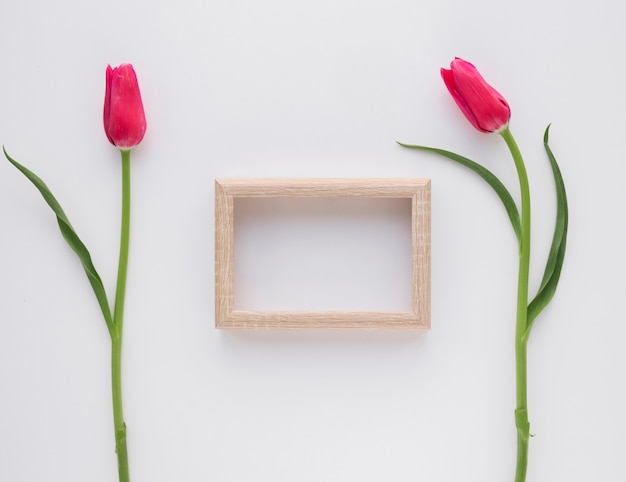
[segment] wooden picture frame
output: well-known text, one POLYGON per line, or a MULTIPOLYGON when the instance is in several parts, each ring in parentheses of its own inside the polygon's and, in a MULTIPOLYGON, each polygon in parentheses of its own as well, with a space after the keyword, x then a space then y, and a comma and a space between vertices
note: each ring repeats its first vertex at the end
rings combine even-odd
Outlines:
POLYGON ((215 323, 217 328, 252 329, 338 329, 351 328, 374 329, 430 329, 430 248, 431 241, 430 218, 430 179, 215 179, 215 323), (412 270, 412 311, 254 311, 234 309, 234 227, 235 221, 234 198, 253 198, 255 197, 316 197, 323 198, 346 197, 385 198, 410 198, 412 202, 411 214, 412 236, 411 248, 412 270))

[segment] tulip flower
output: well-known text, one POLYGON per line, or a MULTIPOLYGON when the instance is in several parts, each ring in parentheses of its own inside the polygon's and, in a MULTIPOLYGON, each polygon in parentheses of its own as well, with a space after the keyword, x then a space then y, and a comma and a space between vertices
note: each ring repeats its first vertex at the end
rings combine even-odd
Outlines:
POLYGON ((528 415, 527 384, 527 342, 537 317, 553 298, 559 281, 565 254, 569 214, 565 185, 557 161, 548 144, 549 127, 545 130, 543 144, 551 166, 556 188, 556 218, 552 241, 541 285, 532 299, 529 297, 531 206, 529 179, 521 152, 509 128, 510 108, 505 99, 485 81, 472 64, 456 57, 451 63, 451 69, 441 69, 441 75, 453 98, 472 125, 482 132, 496 132, 502 137, 510 151, 516 168, 519 182, 520 208, 507 188, 498 177, 481 164, 458 154, 442 149, 419 145, 399 144, 406 147, 433 153, 447 158, 468 168, 481 177, 497 194, 504 206, 518 241, 518 252, 519 259, 517 309, 515 327, 515 368, 516 394, 514 418, 517 435, 517 456, 514 482, 525 482, 527 473, 530 426, 528 415))
POLYGON ((146 129, 146 121, 140 91, 135 72, 131 64, 123 64, 118 67, 112 68, 108 66, 106 72, 106 87, 103 116, 105 132, 109 141, 114 145, 123 150, 128 150, 140 143, 144 136, 146 129))
POLYGON ((93 264, 91 255, 75 231, 66 214, 55 197, 40 177, 10 157, 4 149, 5 157, 34 184, 55 214, 63 237, 80 260, 98 301, 111 339, 111 373, 115 451, 117 455, 119 482, 130 482, 127 443, 127 428, 123 413, 122 394, 122 348, 124 308, 129 251, 130 215, 130 162, 131 148, 140 143, 144 136, 146 128, 146 123, 141 96, 135 72, 131 64, 123 64, 116 68, 106 67, 106 88, 103 117, 105 132, 110 142, 120 149, 122 177, 122 202, 120 246, 117 279, 114 303, 110 304, 102 280, 93 264))
POLYGON ((441 75, 446 86, 459 107, 471 124, 480 131, 487 133, 499 131, 508 125, 510 117, 510 108, 503 96, 487 83, 472 64, 459 58, 455 58, 450 65, 450 70, 441 68, 441 75))
POLYGON ((143 140, 146 129, 146 121, 140 92, 135 72, 131 64, 123 64, 116 68, 106 67, 106 86, 103 119, 105 132, 110 142, 120 149, 122 164, 122 223, 117 282, 111 332, 112 350, 112 371, 113 415, 119 478, 120 482, 129 482, 129 468, 126 437, 126 424, 124 419, 122 403, 121 355, 123 328, 123 316, 129 249, 130 213, 130 150, 143 140))

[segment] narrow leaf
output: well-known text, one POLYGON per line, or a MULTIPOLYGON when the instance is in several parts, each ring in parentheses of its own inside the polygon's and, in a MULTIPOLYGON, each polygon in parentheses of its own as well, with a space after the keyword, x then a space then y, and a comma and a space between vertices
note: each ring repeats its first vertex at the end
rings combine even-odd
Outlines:
POLYGON ((509 192, 501 181, 490 171, 476 162, 452 152, 441 149, 417 145, 409 145, 397 142, 404 147, 423 150, 437 154, 452 160, 470 169, 476 173, 492 187, 504 205, 519 243, 521 237, 521 229, 519 212, 515 203, 509 192))
POLYGON ((568 205, 565 187, 560 169, 549 145, 549 126, 545 129, 544 140, 544 146, 554 174, 557 206, 554 234, 543 277, 538 293, 528 306, 528 324, 524 336, 527 340, 534 322, 537 317, 553 298, 559 281, 565 254, 568 225, 568 205))
POLYGON ((62 208, 43 180, 31 171, 10 157, 3 146, 4 153, 8 160, 21 172, 29 179, 42 195, 44 199, 56 215, 58 224, 61 232, 65 240, 78 257, 81 262, 96 296, 111 336, 113 336, 115 330, 109 304, 103 284, 92 262, 91 255, 74 230, 70 222, 62 208))

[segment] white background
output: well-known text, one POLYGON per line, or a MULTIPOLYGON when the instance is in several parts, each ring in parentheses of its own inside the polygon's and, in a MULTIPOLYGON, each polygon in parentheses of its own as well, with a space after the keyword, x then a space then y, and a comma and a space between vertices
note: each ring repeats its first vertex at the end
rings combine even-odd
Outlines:
MULTIPOLYGON (((105 65, 132 62, 137 70, 148 120, 147 137, 133 152, 133 217, 125 332, 124 383, 133 482, 512 481, 515 455, 513 342, 517 267, 515 238, 499 200, 478 177, 451 162, 397 146, 395 140, 445 147, 478 160, 499 175, 517 197, 513 164, 501 138, 474 131, 447 94, 438 73, 455 55, 471 60, 512 105, 512 129, 527 159, 534 205, 531 291, 537 288, 549 246, 555 208, 551 174, 540 139, 551 121, 552 146, 561 164, 570 200, 571 225, 566 261, 556 298, 538 321, 529 344, 529 402, 532 433, 528 481, 624 481, 626 326, 623 308, 626 260, 626 180, 624 66, 626 50, 625 4, 619 0, 571 1, 348 0, 296 1, 23 1, 0 5, 0 140, 10 154, 42 176, 58 197, 89 249, 112 297, 118 251, 120 176, 118 153, 105 139, 101 120, 105 65), (216 177, 425 177, 433 179, 432 326, 431 332, 223 332, 213 328, 213 182, 216 177)), ((0 167, 0 482, 108 482, 117 480, 110 399, 108 335, 84 272, 60 235, 51 212, 31 185, 5 160, 0 167)))

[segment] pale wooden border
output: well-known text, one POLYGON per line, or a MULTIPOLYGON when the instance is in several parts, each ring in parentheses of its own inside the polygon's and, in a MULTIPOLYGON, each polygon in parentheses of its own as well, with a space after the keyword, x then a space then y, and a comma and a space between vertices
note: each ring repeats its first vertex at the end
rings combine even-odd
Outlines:
POLYGON ((215 311, 217 328, 256 329, 260 328, 289 329, 302 328, 331 329, 354 328, 377 329, 430 329, 430 245, 431 241, 430 220, 430 180, 426 179, 215 179, 215 311), (287 311, 250 311, 234 310, 234 200, 238 197, 355 197, 378 198, 412 198, 412 311, 405 312, 287 311))

